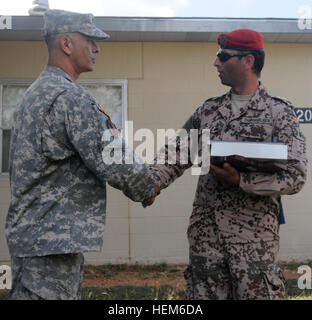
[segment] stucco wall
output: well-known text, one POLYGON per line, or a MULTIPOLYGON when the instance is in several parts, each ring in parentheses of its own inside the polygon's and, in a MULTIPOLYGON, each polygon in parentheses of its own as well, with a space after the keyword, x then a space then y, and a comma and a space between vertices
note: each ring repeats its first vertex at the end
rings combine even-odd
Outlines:
MULTIPOLYGON (((83 75, 80 79, 128 79, 128 119, 134 121, 134 129, 149 128, 155 133, 157 129, 173 128, 178 129, 205 99, 223 93, 229 89, 221 85, 213 64, 218 47, 213 43, 101 43, 95 71, 83 75)), ((188 246, 186 236, 186 230, 194 196, 197 178, 188 172, 162 193, 151 208, 143 209, 141 205, 130 201, 118 191, 109 187, 108 192, 107 222, 104 237, 104 245, 102 253, 90 253, 86 255, 87 261, 93 263, 136 261, 146 262, 165 261, 172 263, 188 262, 188 246)), ((312 45, 308 44, 270 43, 265 46, 267 55, 262 80, 266 87, 275 94, 286 97, 299 107, 310 107, 312 100, 312 82, 309 70, 312 70, 312 45)), ((280 258, 285 258, 308 259, 312 257, 311 234, 310 229, 312 224, 311 203, 311 180, 309 175, 308 181, 302 192, 297 195, 283 197, 286 225, 281 226, 281 237, 280 258)), ((0 79, 35 79, 43 68, 47 59, 45 45, 40 42, 0 42, 0 79)), ((10 197, 8 177, 2 175, 0 182, 0 261, 4 262, 9 260, 4 234, 4 223, 10 197)), ((312 125, 306 124, 301 126, 306 136, 310 163, 312 163, 311 155, 312 125)))

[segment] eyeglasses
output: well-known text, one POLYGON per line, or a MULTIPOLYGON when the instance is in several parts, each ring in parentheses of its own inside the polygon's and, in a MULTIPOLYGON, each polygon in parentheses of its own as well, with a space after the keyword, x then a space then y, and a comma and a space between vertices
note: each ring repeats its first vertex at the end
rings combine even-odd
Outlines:
POLYGON ((230 58, 235 57, 241 57, 246 56, 250 53, 246 54, 232 54, 227 52, 221 51, 222 52, 217 52, 217 56, 220 61, 221 62, 223 63, 229 60, 230 58))

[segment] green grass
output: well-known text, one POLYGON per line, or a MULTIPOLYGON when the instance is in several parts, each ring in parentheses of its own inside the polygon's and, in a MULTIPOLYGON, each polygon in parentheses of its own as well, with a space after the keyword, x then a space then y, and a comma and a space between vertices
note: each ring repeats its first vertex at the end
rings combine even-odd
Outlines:
POLYGON ((157 264, 147 265, 143 265, 135 264, 131 265, 125 264, 108 264, 96 266, 90 265, 86 265, 84 268, 86 273, 87 272, 92 272, 92 270, 95 270, 99 272, 104 276, 108 278, 121 272, 128 271, 140 271, 142 275, 147 274, 151 272, 164 272, 168 273, 173 274, 179 271, 175 266, 171 266, 166 263, 155 263, 157 264))
MULTIPOLYGON (((84 288, 83 293, 82 299, 85 300, 154 300, 181 300, 185 299, 185 291, 177 291, 169 286, 152 287, 148 286, 143 287, 127 286, 115 286, 117 287, 106 288, 108 289, 98 288, 84 288)), ((285 281, 286 292, 286 296, 287 300, 312 300, 312 290, 307 290, 309 289, 302 290, 298 288, 297 281, 296 279, 290 279, 285 281)))
POLYGON ((290 300, 312 300, 312 290, 310 289, 306 289, 302 290, 299 288, 298 287, 297 279, 288 279, 285 284, 287 297, 290 300))
POLYGON ((116 287, 104 288, 83 288, 82 300, 181 300, 185 299, 185 295, 184 291, 176 291, 169 286, 162 286, 158 287, 146 286, 142 287, 130 286, 114 286, 116 287))
MULTIPOLYGON (((130 286, 113 286, 115 287, 103 288, 97 287, 83 288, 82 295, 82 300, 181 300, 185 299, 185 291, 176 291, 169 286, 162 286, 158 287, 146 286, 142 287, 130 286)), ((7 300, 8 292, 0 292, 0 300, 7 300)))
MULTIPOLYGON (((162 286, 158 287, 146 286, 142 287, 130 286, 113 286, 115 287, 103 288, 96 287, 88 288, 83 288, 82 296, 82 300, 181 300, 185 299, 185 292, 175 290, 169 286, 162 286)), ((312 300, 312 290, 302 290, 298 288, 296 279, 290 279, 286 281, 286 295, 288 300, 312 300)), ((7 292, 2 292, 0 295, 0 300, 7 300, 7 292)))
MULTIPOLYGON (((169 286, 161 286, 157 287, 153 286, 113 286, 115 287, 101 288, 97 287, 83 288, 82 297, 83 300, 181 300, 185 299, 185 291, 178 291, 169 286)), ((160 264, 146 265, 133 264, 135 265, 121 264, 118 265, 108 264, 96 266, 85 265, 85 272, 94 272, 94 269, 99 272, 104 276, 108 278, 121 272, 128 271, 140 271, 140 276, 144 278, 151 277, 150 272, 154 272, 165 273, 170 276, 174 277, 179 268, 165 263, 158 263, 160 264)), ((286 295, 288 300, 312 300, 312 290, 302 290, 298 288, 297 281, 296 279, 290 279, 285 282, 286 290, 286 295)), ((280 264, 282 269, 295 270, 302 265, 308 265, 312 268, 312 260, 304 262, 299 262, 293 261, 280 264)), ((0 300, 6 300, 7 298, 8 292, 0 291, 0 300)))
POLYGON ((7 300, 8 292, 9 291, 0 291, 0 300, 7 300))
POLYGON ((300 262, 293 260, 292 260, 288 262, 280 262, 279 264, 282 269, 295 270, 297 270, 299 266, 305 265, 310 266, 312 269, 312 260, 308 260, 304 262, 300 262))

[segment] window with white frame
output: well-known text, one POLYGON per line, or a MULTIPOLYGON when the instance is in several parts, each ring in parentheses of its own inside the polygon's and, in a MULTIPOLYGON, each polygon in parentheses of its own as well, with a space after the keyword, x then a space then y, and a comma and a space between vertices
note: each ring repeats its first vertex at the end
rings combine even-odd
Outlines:
MULTIPOLYGON (((13 116, 19 105, 25 92, 30 85, 32 81, 0 80, 0 173, 7 173, 9 165, 9 151, 11 131, 13 124, 13 116)), ((117 128, 121 129, 127 119, 127 80, 82 80, 78 82, 88 90, 95 99, 111 117, 117 128)))

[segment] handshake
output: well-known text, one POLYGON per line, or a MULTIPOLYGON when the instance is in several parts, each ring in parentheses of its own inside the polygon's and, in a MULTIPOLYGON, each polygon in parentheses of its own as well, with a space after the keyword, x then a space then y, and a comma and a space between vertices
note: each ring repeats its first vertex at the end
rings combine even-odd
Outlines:
MULTIPOLYGON (((222 167, 219 167, 212 164, 210 165, 210 169, 209 173, 217 179, 230 185, 234 185, 239 186, 240 182, 240 172, 238 171, 228 163, 224 163, 222 167)), ((142 202, 142 205, 145 209, 147 206, 151 206, 154 202, 156 198, 160 193, 160 188, 157 182, 155 182, 154 185, 155 194, 152 198, 146 199, 142 202)))
POLYGON ((155 194, 154 197, 149 198, 151 199, 147 199, 142 202, 142 205, 145 209, 147 206, 151 206, 154 202, 156 198, 160 193, 160 189, 158 184, 156 182, 154 185, 155 194))

